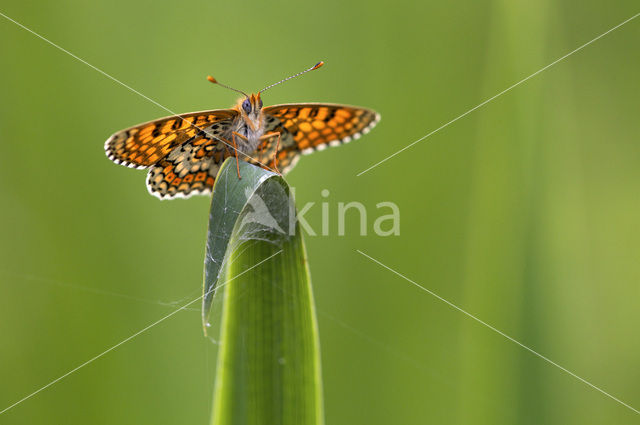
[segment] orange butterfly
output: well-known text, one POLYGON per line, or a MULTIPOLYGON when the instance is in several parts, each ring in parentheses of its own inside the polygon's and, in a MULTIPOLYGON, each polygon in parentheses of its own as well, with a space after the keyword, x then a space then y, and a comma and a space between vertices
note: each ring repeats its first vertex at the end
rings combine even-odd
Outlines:
POLYGON ((314 66, 250 95, 217 82, 213 77, 208 77, 209 81, 245 95, 233 109, 202 111, 164 118, 141 124, 115 133, 105 143, 106 155, 115 163, 134 168, 149 169, 147 181, 148 192, 161 199, 165 199, 210 193, 222 162, 228 157, 234 155, 254 164, 279 172, 279 165, 285 173, 294 166, 301 155, 351 141, 370 131, 380 119, 380 115, 369 109, 336 104, 308 103, 285 104, 263 107, 260 95, 269 88, 322 66, 322 61, 314 66))

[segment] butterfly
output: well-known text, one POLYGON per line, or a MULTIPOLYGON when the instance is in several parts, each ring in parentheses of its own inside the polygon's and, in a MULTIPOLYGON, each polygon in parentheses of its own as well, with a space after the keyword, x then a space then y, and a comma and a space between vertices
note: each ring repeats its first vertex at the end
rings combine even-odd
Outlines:
POLYGON ((301 103, 283 104, 263 107, 261 93, 274 86, 322 66, 322 61, 314 66, 250 95, 220 83, 212 77, 208 77, 209 81, 244 95, 232 109, 211 110, 183 114, 164 118, 144 123, 116 132, 105 143, 106 156, 114 162, 131 168, 148 169, 146 184, 149 192, 160 199, 187 198, 195 194, 208 194, 212 191, 217 174, 225 159, 232 156, 273 171, 286 173, 296 164, 301 155, 349 142, 369 132, 379 121, 380 115, 371 109, 337 104, 317 103, 301 103))

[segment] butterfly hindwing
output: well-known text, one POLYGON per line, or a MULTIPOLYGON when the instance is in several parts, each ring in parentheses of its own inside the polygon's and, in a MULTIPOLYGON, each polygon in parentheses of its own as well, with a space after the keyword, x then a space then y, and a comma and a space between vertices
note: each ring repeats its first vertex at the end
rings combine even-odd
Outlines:
POLYGON ((224 159, 231 154, 225 145, 207 137, 197 137, 170 152, 166 157, 150 168, 147 178, 147 188, 151 194, 161 199, 167 199, 179 197, 186 198, 195 194, 204 194, 211 193, 215 179, 224 159))
POLYGON ((117 132, 108 139, 105 144, 105 150, 107 155, 113 162, 134 168, 147 168, 157 163, 177 147, 199 135, 210 134, 222 134, 224 128, 229 126, 238 113, 233 110, 215 110, 190 113, 161 119, 145 123, 117 132))
MULTIPOLYGON (((305 104, 283 104, 263 108, 265 116, 265 132, 280 132, 280 146, 278 150, 278 166, 283 173, 290 170, 295 164, 301 154, 307 154, 317 150, 321 150, 329 146, 336 146, 358 138, 363 134, 368 133, 377 123, 380 117, 376 112, 365 108, 334 104, 309 103, 305 104)), ((262 157, 269 159, 268 166, 273 167, 273 157, 277 140, 275 136, 265 141, 258 149, 256 153, 262 157)))

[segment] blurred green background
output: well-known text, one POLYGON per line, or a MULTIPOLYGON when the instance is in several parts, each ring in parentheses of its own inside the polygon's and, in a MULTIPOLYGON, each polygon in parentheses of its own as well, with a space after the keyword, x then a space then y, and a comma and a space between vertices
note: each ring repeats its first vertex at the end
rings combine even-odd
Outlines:
MULTIPOLYGON (((296 188, 297 203, 316 202, 306 218, 320 230, 322 201, 330 202, 331 235, 306 238, 320 325, 327 424, 539 424, 638 423, 640 416, 356 253, 360 249, 634 407, 640 409, 640 225, 640 54, 640 17, 359 178, 359 172, 639 12, 637 1, 595 2, 556 1, 366 2, 325 1, 320 3, 159 1, 58 2, 3 0, 0 11, 176 112, 229 107, 237 95, 205 82, 207 73, 241 90, 255 90, 324 59, 325 68, 265 93, 265 104, 304 101, 342 102, 380 110, 383 120, 371 134, 352 144, 305 157, 286 179, 296 188), (337 236, 337 202, 359 201, 367 205, 371 230, 378 202, 393 201, 402 209, 400 237, 359 236, 356 215, 350 215, 346 236, 337 236)), ((115 165, 104 156, 103 142, 112 132, 168 113, 0 16, 0 192, 3 200, 0 210, 0 410, 200 295, 209 198, 159 202, 146 192, 145 173, 115 165)), ((203 337, 198 309, 176 315, 0 416, 1 424, 208 424, 217 347, 203 337)))

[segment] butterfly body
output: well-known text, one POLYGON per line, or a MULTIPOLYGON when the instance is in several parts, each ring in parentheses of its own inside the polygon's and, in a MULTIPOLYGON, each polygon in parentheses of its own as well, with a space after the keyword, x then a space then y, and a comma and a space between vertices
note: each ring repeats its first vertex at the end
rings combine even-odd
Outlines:
MULTIPOLYGON (((164 118, 137 125, 115 133, 104 143, 107 157, 116 163, 133 168, 148 169, 147 188, 151 194, 161 199, 186 198, 196 194, 206 194, 211 192, 218 172, 224 160, 232 156, 273 171, 281 170, 284 174, 295 165, 301 155, 332 146, 336 146, 358 138, 376 125, 380 117, 375 111, 365 108, 338 104, 316 103, 300 103, 276 105, 264 107, 259 94, 245 95, 233 108, 189 113, 164 118)), ((317 69, 321 63, 308 70, 317 69)), ((217 83, 213 78, 209 77, 210 81, 217 83)))
POLYGON ((236 139, 237 146, 239 151, 246 154, 250 154, 256 150, 261 140, 265 133, 264 118, 262 111, 262 102, 260 98, 260 94, 253 94, 248 98, 240 99, 234 109, 239 112, 230 128, 224 136, 229 140, 233 140, 234 133, 239 135, 236 139))

